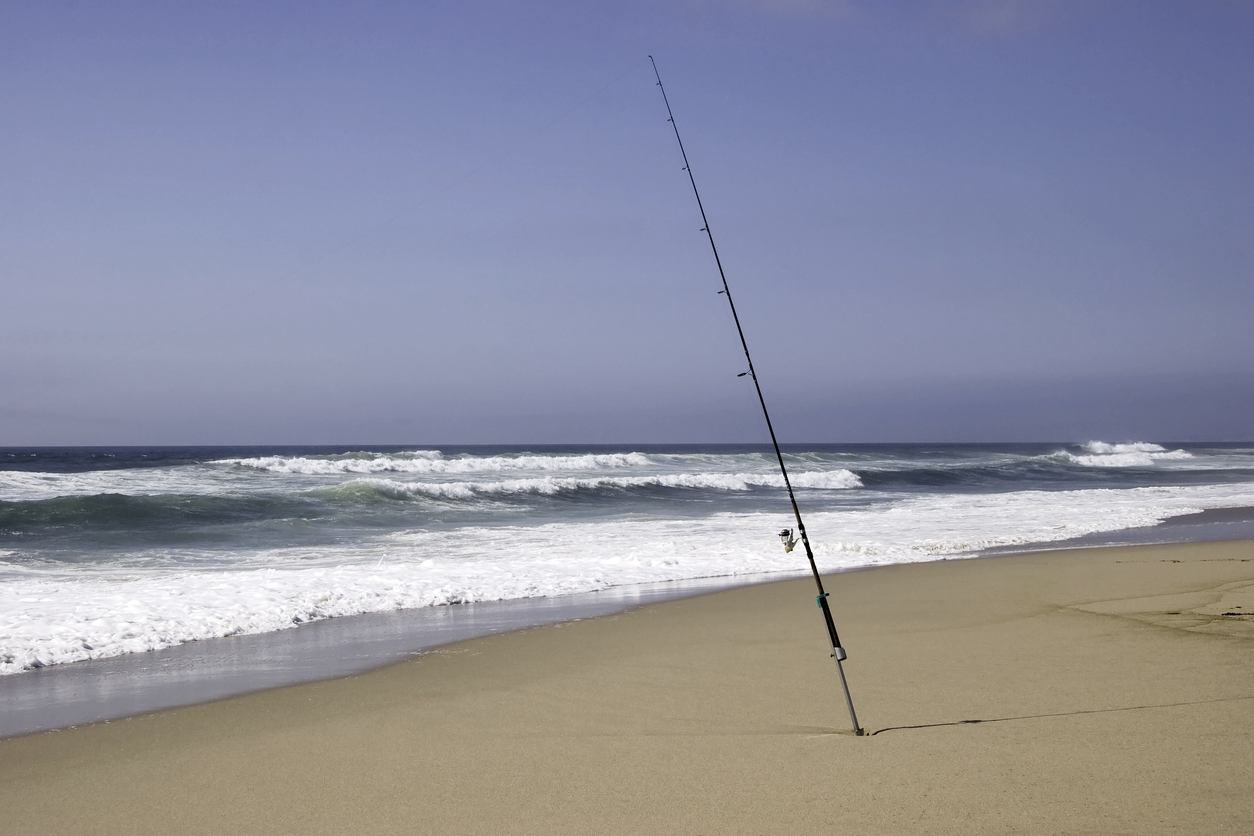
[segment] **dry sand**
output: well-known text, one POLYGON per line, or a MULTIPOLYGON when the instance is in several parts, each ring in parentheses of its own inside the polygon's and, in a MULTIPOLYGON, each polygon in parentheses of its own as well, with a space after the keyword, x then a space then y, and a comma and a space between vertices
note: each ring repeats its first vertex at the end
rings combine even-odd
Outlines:
POLYGON ((845 665, 868 737, 851 736, 810 582, 794 580, 654 605, 616 616, 467 641, 367 675, 282 689, 115 722, 0 741, 0 832, 7 833, 1040 833, 1254 833, 1254 618, 1223 613, 1254 613, 1254 542, 1073 551, 883 568, 833 577, 828 585, 850 661, 845 665))

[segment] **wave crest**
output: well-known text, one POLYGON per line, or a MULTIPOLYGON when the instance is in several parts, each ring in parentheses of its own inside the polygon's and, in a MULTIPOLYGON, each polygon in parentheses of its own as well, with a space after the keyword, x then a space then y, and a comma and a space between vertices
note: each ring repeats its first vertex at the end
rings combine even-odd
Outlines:
MULTIPOLYGON (((782 476, 770 474, 738 474, 697 473, 693 474, 677 474, 589 478, 550 476, 496 481, 408 482, 390 479, 369 478, 353 480, 345 485, 346 490, 366 486, 385 495, 397 498, 420 496, 439 499, 469 500, 479 497, 518 494, 549 495, 586 491, 651 488, 745 491, 758 487, 784 487, 782 476)), ((862 480, 849 469, 827 472, 807 472, 794 475, 791 480, 796 487, 825 490, 840 490, 862 488, 862 480)))
POLYGON ((1111 443, 1099 441, 1090 441, 1081 446, 1090 455, 1078 455, 1062 450, 1060 457, 1065 461, 1087 467, 1153 467, 1158 461, 1194 458, 1193 454, 1181 449, 1169 450, 1159 444, 1147 442, 1111 443))
MULTIPOLYGON (((780 549, 775 535, 786 513, 720 514, 706 519, 566 520, 550 524, 399 531, 353 545, 310 549, 297 546, 250 552, 244 559, 262 568, 198 571, 189 566, 174 572, 115 570, 74 574, 16 570, 0 588, 0 675, 56 664, 150 650, 194 640, 283 629, 320 618, 445 604, 565 594, 630 583, 773 572, 805 573, 804 562, 780 549)), ((1170 517, 1210 508, 1249 506, 1254 500, 1249 482, 1212 486, 907 496, 886 504, 811 515, 810 535, 821 571, 972 555, 971 551, 998 546, 1054 542, 1090 533, 1150 525, 1170 517)))
POLYGON ((320 457, 291 457, 275 456, 218 460, 215 464, 230 465, 275 473, 310 475, 331 475, 385 473, 470 473, 518 470, 591 470, 613 468, 629 468, 650 465, 649 459, 641 453, 558 456, 530 455, 455 458, 446 459, 437 451, 418 451, 423 455, 407 454, 354 454, 350 456, 320 457))

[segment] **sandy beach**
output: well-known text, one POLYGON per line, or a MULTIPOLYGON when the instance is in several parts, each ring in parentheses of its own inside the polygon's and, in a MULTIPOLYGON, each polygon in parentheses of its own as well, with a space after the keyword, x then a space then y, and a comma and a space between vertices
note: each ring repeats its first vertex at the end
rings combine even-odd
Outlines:
POLYGON ((786 581, 652 605, 617 615, 465 641, 369 674, 275 690, 118 721, 0 741, 0 832, 9 833, 940 833, 1246 833, 1254 816, 1254 663, 1254 541, 1093 549, 878 568, 831 577, 828 587, 849 659, 846 668, 867 737, 852 736, 809 580, 786 581))

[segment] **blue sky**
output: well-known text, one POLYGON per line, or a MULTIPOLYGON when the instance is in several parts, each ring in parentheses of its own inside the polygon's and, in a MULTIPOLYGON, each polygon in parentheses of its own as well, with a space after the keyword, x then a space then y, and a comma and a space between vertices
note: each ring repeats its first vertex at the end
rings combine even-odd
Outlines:
POLYGON ((0 3, 0 444, 393 443, 534 443, 762 441, 765 435, 701 226, 646 56, 653 53, 666 83, 781 438, 798 442, 1254 439, 1254 4, 1237 2, 778 2, 683 0, 666 3, 0 3))

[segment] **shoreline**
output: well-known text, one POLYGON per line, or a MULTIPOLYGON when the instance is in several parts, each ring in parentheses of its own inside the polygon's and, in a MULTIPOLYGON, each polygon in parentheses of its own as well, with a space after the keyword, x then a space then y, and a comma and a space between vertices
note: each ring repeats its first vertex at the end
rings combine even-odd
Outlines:
POLYGON ((537 627, 617 614, 637 607, 781 579, 773 574, 637 584, 562 596, 469 603, 361 614, 320 620, 277 631, 202 640, 151 651, 52 666, 0 677, 0 739, 122 719, 178 707, 196 705, 273 689, 367 673, 461 641, 537 627))
MULTIPOLYGON (((551 624, 612 615, 653 603, 808 576, 802 569, 794 573, 713 577, 622 586, 565 596, 472 603, 354 615, 320 620, 285 630, 203 640, 152 651, 53 666, 0 677, 0 739, 127 718, 183 706, 197 705, 266 690, 362 674, 459 641, 551 624)), ((986 550, 978 554, 942 557, 935 561, 970 560, 1081 549, 1254 540, 1254 506, 1210 510, 1168 519, 1159 525, 1096 534, 1068 540, 986 550)), ((834 575, 880 567, 856 567, 823 575, 834 575)))
POLYGON ((0 741, 0 833, 335 833, 351 831, 427 833, 793 833, 815 828, 848 833, 1244 833, 1254 809, 1254 669, 1254 541, 1086 549, 879 567, 845 574, 831 586, 832 605, 851 657, 845 665, 866 736, 852 736, 808 579, 787 580, 639 607, 624 613, 471 639, 360 675, 275 689, 131 718, 0 741))

